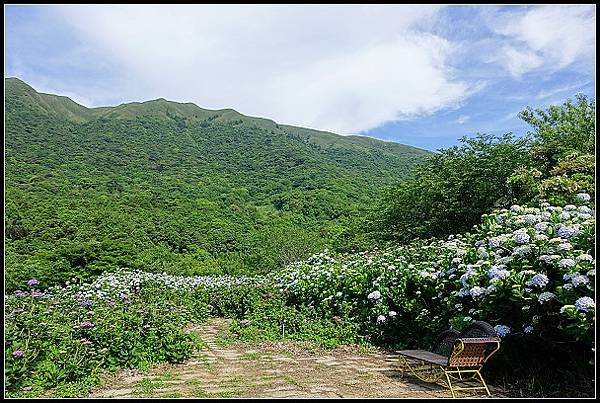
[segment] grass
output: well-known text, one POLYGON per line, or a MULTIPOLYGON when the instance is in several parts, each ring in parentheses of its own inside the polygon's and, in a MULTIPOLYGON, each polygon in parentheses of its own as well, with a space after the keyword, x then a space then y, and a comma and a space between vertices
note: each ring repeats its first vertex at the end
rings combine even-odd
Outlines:
POLYGON ((144 378, 136 383, 136 385, 134 393, 145 396, 150 395, 157 389, 158 389, 164 385, 164 382, 159 380, 153 380, 148 378, 144 378))

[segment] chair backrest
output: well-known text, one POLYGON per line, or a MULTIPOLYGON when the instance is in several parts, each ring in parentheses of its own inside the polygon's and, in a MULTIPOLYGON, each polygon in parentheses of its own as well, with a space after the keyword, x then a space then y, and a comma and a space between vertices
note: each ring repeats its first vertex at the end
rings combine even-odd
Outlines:
POLYGON ((438 354, 449 357, 453 350, 453 347, 455 342, 459 336, 460 332, 454 329, 449 329, 442 332, 438 337, 433 347, 432 352, 438 354))
POLYGON ((459 338, 476 338, 495 337, 499 337, 494 329, 489 323, 482 321, 476 321, 471 323, 463 329, 460 333, 459 338))
POLYGON ((458 338, 455 343, 451 354, 448 361, 448 365, 452 367, 478 367, 484 364, 489 357, 495 353, 499 348, 500 344, 500 339, 497 337, 482 337, 458 338))

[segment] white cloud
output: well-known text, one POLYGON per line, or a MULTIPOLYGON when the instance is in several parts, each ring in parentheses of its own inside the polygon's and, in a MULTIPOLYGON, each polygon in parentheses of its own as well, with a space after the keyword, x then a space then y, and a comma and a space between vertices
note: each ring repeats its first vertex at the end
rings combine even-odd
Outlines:
POLYGON ((464 115, 460 115, 455 121, 455 123, 463 125, 461 124, 463 124, 470 120, 470 116, 464 115))
POLYGON ((515 77, 519 77, 523 74, 536 69, 546 69, 554 71, 564 68, 580 60, 591 62, 595 60, 596 34, 595 5, 555 6, 547 5, 528 8, 524 11, 508 12, 495 12, 488 15, 488 23, 496 33, 504 36, 503 43, 508 40, 509 44, 505 44, 494 59, 499 62, 515 77))
POLYGON ((449 66, 457 46, 446 39, 425 32, 436 20, 439 7, 390 5, 372 6, 349 5, 343 6, 268 6, 264 5, 160 6, 65 6, 60 8, 61 16, 75 29, 85 46, 101 52, 126 69, 122 74, 134 78, 127 88, 116 89, 129 96, 160 97, 180 101, 190 101, 207 108, 234 108, 244 114, 268 117, 280 122, 344 133, 356 133, 376 127, 387 121, 412 118, 459 105, 469 96, 482 88, 482 83, 472 84, 458 80, 449 66))

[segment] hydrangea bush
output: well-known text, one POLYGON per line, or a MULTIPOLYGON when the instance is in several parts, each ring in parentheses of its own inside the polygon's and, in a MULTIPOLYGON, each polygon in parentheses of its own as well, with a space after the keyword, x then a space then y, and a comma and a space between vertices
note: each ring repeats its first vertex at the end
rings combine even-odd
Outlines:
POLYGON ((5 297, 5 386, 9 396, 37 396, 45 390, 64 390, 67 396, 84 395, 89 388, 98 382, 101 371, 126 367, 143 368, 157 362, 179 362, 187 358, 201 342, 183 330, 188 322, 203 322, 210 313, 228 314, 244 304, 244 290, 255 290, 264 279, 244 277, 181 277, 120 269, 113 273, 104 273, 91 283, 38 289, 39 281, 31 278, 23 289, 5 297), (219 303, 233 293, 237 299, 229 298, 227 304, 219 303))
POLYGON ((580 194, 575 198, 579 205, 554 206, 544 203, 538 208, 515 205, 483 216, 482 221, 471 233, 451 236, 442 240, 418 240, 408 245, 382 250, 339 255, 326 252, 315 255, 306 261, 293 264, 278 276, 281 289, 289 293, 290 302, 314 307, 327 317, 345 315, 348 319, 362 324, 361 330, 366 338, 405 345, 421 345, 430 343, 438 332, 451 325, 459 329, 473 320, 484 320, 494 325, 500 337, 510 337, 518 334, 539 337, 551 342, 582 341, 592 348, 594 337, 595 304, 594 299, 595 267, 594 249, 595 211, 590 205, 590 195, 580 194))

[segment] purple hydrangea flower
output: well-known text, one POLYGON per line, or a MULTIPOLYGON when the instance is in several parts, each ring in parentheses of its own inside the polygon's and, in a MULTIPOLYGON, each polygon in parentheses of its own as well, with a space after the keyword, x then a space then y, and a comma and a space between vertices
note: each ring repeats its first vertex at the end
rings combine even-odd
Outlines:
POLYGON ((595 308, 595 303, 593 299, 589 297, 585 296, 580 298, 576 300, 575 305, 577 309, 577 310, 582 311, 588 312, 590 308, 595 308))
POLYGON ((27 283, 27 285, 31 287, 35 286, 39 284, 39 281, 37 279, 33 278, 34 279, 30 279, 27 283))
POLYGON ((14 357, 18 357, 19 358, 24 356, 25 352, 21 350, 17 350, 12 353, 12 354, 14 357))
POLYGON ((93 301, 89 300, 87 300, 82 302, 78 305, 83 306, 88 306, 92 305, 93 301))
POLYGON ((85 321, 80 323, 80 327, 89 328, 94 327, 94 324, 93 323, 88 321, 85 321))

